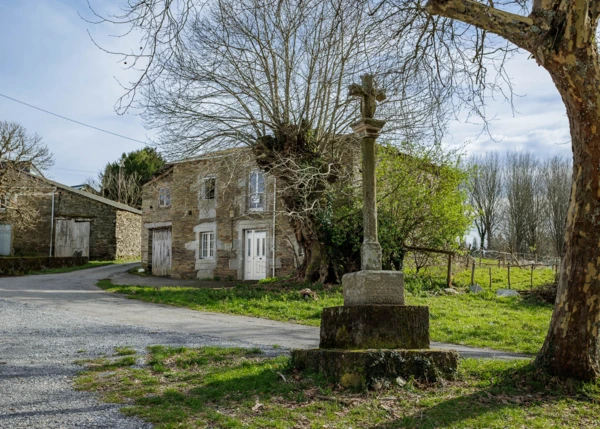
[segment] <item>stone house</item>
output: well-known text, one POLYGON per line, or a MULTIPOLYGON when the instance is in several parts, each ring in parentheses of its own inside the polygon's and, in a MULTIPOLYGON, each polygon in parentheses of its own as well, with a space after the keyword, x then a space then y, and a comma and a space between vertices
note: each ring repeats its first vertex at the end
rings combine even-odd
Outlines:
POLYGON ((262 172, 255 163, 250 150, 239 148, 215 153, 166 165, 161 173, 143 187, 142 220, 142 264, 151 270, 154 275, 168 275, 179 278, 212 278, 246 280, 257 280, 269 277, 286 275, 293 272, 302 257, 288 220, 274 209, 279 203, 274 196, 276 183, 273 177, 262 172))
POLYGON ((0 255, 35 256, 83 256, 95 260, 134 259, 140 257, 140 245, 141 211, 123 204, 45 178, 41 176, 23 172, 19 177, 20 193, 11 195, 12 204, 22 207, 26 206, 34 218, 32 224, 24 226, 6 216, 1 216, 8 207, 0 207, 0 255))

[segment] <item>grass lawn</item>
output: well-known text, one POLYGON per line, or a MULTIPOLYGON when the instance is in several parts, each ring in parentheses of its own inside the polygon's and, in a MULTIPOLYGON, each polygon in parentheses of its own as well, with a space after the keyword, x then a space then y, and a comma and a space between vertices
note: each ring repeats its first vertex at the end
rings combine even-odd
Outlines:
MULTIPOLYGON (((421 294, 417 296, 406 293, 406 304, 411 305, 428 305, 430 310, 430 340, 532 354, 538 351, 546 334, 552 310, 552 305, 527 300, 520 297, 508 298, 498 298, 491 292, 474 295, 466 293, 454 296, 421 294)), ((322 308, 343 305, 341 287, 317 291, 319 297, 317 301, 303 299, 297 291, 305 285, 284 289, 279 284, 263 288, 243 285, 228 289, 204 289, 188 287, 147 287, 114 285, 108 280, 101 280, 97 285, 108 291, 125 294, 130 298, 149 302, 173 305, 193 309, 259 317, 282 321, 319 326, 322 308)))
POLYGON ((134 369, 135 356, 119 356, 80 363, 87 368, 74 380, 78 389, 100 392, 103 401, 123 404, 122 413, 141 418, 154 424, 156 428, 254 428, 337 429, 448 428, 597 428, 600 420, 600 389, 598 385, 559 381, 537 371, 524 361, 462 360, 457 380, 424 385, 410 379, 403 387, 389 386, 374 391, 356 392, 341 389, 318 375, 296 373, 290 369, 287 357, 266 358, 258 350, 213 348, 187 349, 156 346, 149 349, 146 366, 134 369))
POLYGON ((90 261, 83 265, 55 268, 48 269, 37 271, 33 271, 26 273, 31 275, 50 274, 64 273, 86 269, 90 268, 94 268, 103 266, 134 262, 138 262, 135 260, 110 260, 106 261, 90 261))

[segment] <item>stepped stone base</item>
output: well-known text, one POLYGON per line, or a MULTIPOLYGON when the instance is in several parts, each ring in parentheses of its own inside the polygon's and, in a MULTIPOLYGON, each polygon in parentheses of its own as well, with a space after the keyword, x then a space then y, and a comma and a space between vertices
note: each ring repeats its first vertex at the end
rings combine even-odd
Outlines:
POLYGON ((375 304, 404 305, 404 283, 403 272, 395 271, 373 270, 363 270, 361 271, 345 274, 342 278, 344 301, 345 306, 375 304))
POLYGON ((320 336, 320 348, 329 349, 428 349, 430 344, 429 333, 429 318, 427 306, 379 305, 355 305, 325 308, 322 314, 320 336))
POLYGON ((322 373, 326 376, 333 379, 344 387, 361 389, 372 387, 375 382, 382 380, 388 380, 393 381, 400 377, 405 380, 413 377, 419 380, 432 382, 441 379, 455 379, 458 367, 458 352, 451 350, 397 350, 391 349, 353 350, 321 349, 297 350, 292 350, 292 364, 297 370, 322 373))

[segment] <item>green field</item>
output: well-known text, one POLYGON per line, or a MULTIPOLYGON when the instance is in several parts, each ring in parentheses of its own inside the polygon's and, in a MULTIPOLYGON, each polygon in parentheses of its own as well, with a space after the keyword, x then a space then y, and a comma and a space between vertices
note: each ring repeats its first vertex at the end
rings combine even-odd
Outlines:
MULTIPOLYGON (((521 290, 535 289, 543 285, 554 283, 555 273, 550 267, 535 267, 532 273, 531 266, 526 265, 519 267, 514 265, 510 267, 510 289, 521 290)), ((509 288, 508 279, 508 266, 498 266, 497 261, 483 259, 482 261, 477 259, 475 270, 474 283, 481 285, 484 289, 494 291, 501 289, 509 288)), ((447 276, 447 265, 436 265, 423 268, 419 271, 419 277, 441 287, 445 287, 447 276)), ((452 276, 452 285, 459 288, 467 288, 471 283, 471 265, 467 268, 464 263, 455 262, 453 265, 452 276)), ((415 270, 409 262, 405 268, 406 275, 416 275, 415 270)))

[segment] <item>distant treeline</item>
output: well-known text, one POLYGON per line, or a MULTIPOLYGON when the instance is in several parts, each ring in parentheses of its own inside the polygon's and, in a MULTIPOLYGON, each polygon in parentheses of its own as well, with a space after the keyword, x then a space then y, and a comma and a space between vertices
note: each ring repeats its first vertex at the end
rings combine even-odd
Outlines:
POLYGON ((551 158, 542 158, 530 152, 508 152, 502 155, 496 152, 489 152, 483 155, 473 156, 469 159, 469 166, 472 170, 468 190, 470 203, 476 213, 475 224, 480 239, 473 243, 473 247, 517 253, 528 253, 561 256, 564 249, 564 235, 570 195, 572 171, 571 159, 561 156, 555 156, 551 158))

